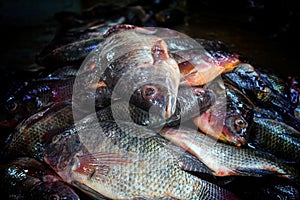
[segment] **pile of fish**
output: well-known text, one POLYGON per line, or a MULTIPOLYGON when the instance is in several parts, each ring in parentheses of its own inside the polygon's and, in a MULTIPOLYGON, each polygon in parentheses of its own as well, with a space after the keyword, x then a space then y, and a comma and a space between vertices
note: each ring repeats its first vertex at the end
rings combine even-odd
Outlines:
MULTIPOLYGON (((3 101, 3 112, 5 119, 0 122, 1 127, 9 132, 1 150, 0 172, 1 176, 0 187, 6 199, 215 199, 299 199, 300 129, 300 87, 297 77, 283 78, 269 70, 263 68, 243 56, 232 52, 222 42, 191 38, 184 34, 169 28, 147 27, 129 22, 121 17, 114 21, 95 22, 96 8, 77 16, 73 16, 75 20, 61 31, 37 56, 37 63, 46 69, 34 79, 12 83, 3 101)), ((142 9, 134 7, 134 11, 142 9)))

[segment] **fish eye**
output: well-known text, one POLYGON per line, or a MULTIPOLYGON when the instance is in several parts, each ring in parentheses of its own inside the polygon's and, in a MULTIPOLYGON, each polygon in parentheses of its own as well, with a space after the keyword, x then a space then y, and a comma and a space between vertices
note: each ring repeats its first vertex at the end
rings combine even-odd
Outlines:
POLYGON ((239 126, 245 126, 248 125, 244 122, 245 121, 240 118, 236 118, 238 119, 235 119, 235 124, 239 126))
POLYGON ((48 199, 49 200, 59 200, 60 199, 59 195, 55 194, 51 195, 50 195, 48 199))
POLYGON ((146 97, 151 96, 156 93, 156 88, 149 86, 147 86, 143 91, 144 96, 148 96, 146 97))
POLYGON ((5 110, 11 111, 15 111, 17 109, 18 105, 16 102, 8 102, 5 107, 7 109, 5 110))

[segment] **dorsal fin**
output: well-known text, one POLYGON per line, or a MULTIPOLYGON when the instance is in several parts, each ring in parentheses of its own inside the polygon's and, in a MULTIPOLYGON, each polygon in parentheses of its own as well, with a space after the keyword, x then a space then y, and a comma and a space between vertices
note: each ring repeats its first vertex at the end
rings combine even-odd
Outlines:
POLYGON ((118 32, 122 30, 129 30, 137 28, 135 27, 137 26, 126 24, 121 24, 123 25, 118 25, 114 26, 107 30, 107 32, 102 36, 105 38, 106 38, 112 35, 113 34, 118 32))

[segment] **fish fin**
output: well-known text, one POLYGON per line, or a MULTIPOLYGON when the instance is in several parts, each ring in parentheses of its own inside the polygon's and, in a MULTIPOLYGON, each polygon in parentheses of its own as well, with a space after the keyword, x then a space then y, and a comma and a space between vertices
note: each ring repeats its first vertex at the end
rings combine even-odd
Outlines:
POLYGON ((166 197, 156 198, 150 197, 136 196, 138 197, 134 197, 133 200, 177 200, 174 198, 170 197, 166 197))
POLYGON ((78 156, 77 157, 79 161, 80 165, 75 171, 89 175, 91 179, 96 173, 104 175, 108 173, 110 169, 110 166, 115 165, 121 165, 133 163, 134 161, 127 156, 126 155, 122 155, 117 153, 96 152, 94 153, 86 154, 78 156))
POLYGON ((75 186, 77 188, 83 192, 87 194, 94 199, 101 200, 108 200, 110 199, 106 197, 99 193, 95 190, 75 180, 76 181, 72 181, 71 184, 75 186))
POLYGON ((213 175, 210 169, 203 163, 198 159, 192 155, 188 153, 184 153, 180 155, 179 159, 179 163, 181 168, 186 171, 202 173, 203 174, 213 175))
POLYGON ((178 64, 180 71, 181 74, 185 75, 190 73, 194 70, 195 70, 194 64, 193 66, 189 61, 184 61, 178 64))
POLYGON ((126 30, 136 29, 136 26, 127 24, 120 24, 122 25, 118 25, 114 26, 107 30, 107 32, 102 36, 105 38, 106 38, 112 35, 113 34, 114 34, 123 30, 123 31, 126 30))
POLYGON ((164 41, 162 40, 158 40, 153 46, 151 50, 151 53, 154 60, 154 63, 159 62, 162 60, 166 60, 170 57, 167 50, 167 47, 164 41))
POLYGON ((207 166, 194 156, 190 154, 181 148, 177 146, 172 143, 167 143, 166 148, 170 149, 173 154, 177 157, 179 166, 184 170, 186 171, 195 172, 203 174, 213 175, 211 171, 207 166))
POLYGON ((266 169, 258 169, 242 168, 237 168, 233 170, 232 170, 234 174, 233 175, 239 174, 240 175, 249 176, 253 176, 260 177, 272 175, 284 175, 282 174, 281 174, 275 171, 266 169))

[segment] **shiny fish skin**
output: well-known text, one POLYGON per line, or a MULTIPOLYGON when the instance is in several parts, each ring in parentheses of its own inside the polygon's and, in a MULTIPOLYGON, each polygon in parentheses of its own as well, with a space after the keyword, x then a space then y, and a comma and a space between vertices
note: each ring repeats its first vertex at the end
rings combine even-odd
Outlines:
POLYGON ((64 102, 62 103, 57 103, 31 116, 20 123, 16 128, 9 136, 6 142, 6 145, 2 153, 3 157, 13 157, 21 155, 26 156, 34 157, 43 162, 43 144, 45 143, 53 137, 53 135, 58 134, 62 132, 73 124, 72 106, 70 102, 64 102))
POLYGON ((179 85, 180 75, 179 69, 177 63, 168 53, 166 44, 162 39, 155 36, 143 33, 143 29, 140 28, 136 30, 121 30, 116 33, 110 34, 103 43, 99 53, 99 58, 97 62, 97 66, 103 73, 101 79, 107 84, 110 89, 123 98, 131 99, 133 104, 144 109, 156 108, 163 118, 168 118, 175 112, 176 100, 179 85), (144 102, 141 106, 140 102, 144 102))
POLYGON ((186 150, 190 153, 195 156, 211 169, 216 176, 230 176, 234 175, 241 176, 254 176, 275 175, 290 178, 292 179, 296 177, 296 170, 292 167, 287 166, 274 159, 274 157, 270 157, 250 148, 241 148, 232 146, 217 142, 217 141, 206 136, 202 133, 195 130, 184 128, 186 129, 175 129, 170 128, 160 131, 161 135, 186 150))
POLYGON ((2 199, 17 200, 25 200, 29 199, 34 200, 48 200, 52 199, 63 200, 79 200, 80 198, 68 184, 64 183, 62 179, 53 171, 48 168, 44 165, 36 160, 32 158, 26 157, 21 157, 16 159, 0 165, 0 173, 1 177, 0 188, 3 193, 8 196, 1 196, 2 199))
POLYGON ((217 45, 214 43, 208 45, 208 42, 199 42, 199 40, 190 38, 186 35, 167 28, 159 28, 161 29, 156 29, 154 35, 155 35, 163 39, 168 44, 168 49, 178 64, 180 69, 181 77, 180 85, 185 85, 196 86, 203 85, 214 79, 221 74, 229 71, 236 66, 240 62, 237 55, 226 53, 217 52, 216 47, 217 45), (206 48, 209 46, 211 48, 206 48))
POLYGON ((300 121, 294 116, 294 112, 295 106, 290 99, 286 98, 285 94, 278 93, 278 89, 274 89, 275 86, 268 81, 264 77, 264 75, 260 73, 260 71, 256 69, 252 66, 248 64, 241 63, 232 71, 223 75, 223 77, 230 83, 241 90, 247 97, 253 100, 256 105, 261 106, 270 110, 273 110, 283 117, 285 123, 289 124, 291 126, 300 131, 300 121))
POLYGON ((138 124, 150 127, 151 128, 158 128, 164 126, 176 126, 198 115, 206 110, 214 103, 215 99, 215 93, 211 90, 198 87, 179 87, 175 113, 169 118, 165 120, 156 113, 150 113, 131 104, 121 101, 114 102, 111 106, 105 108, 97 111, 97 115, 100 122, 108 119, 113 120, 113 119, 120 120, 132 121, 138 124))
POLYGON ((209 182, 200 179, 182 170, 178 164, 178 162, 169 150, 164 147, 168 142, 153 132, 141 126, 126 122, 116 122, 107 121, 88 125, 84 127, 76 127, 80 130, 76 134, 76 129, 54 138, 52 142, 46 146, 45 161, 66 181, 70 183, 79 182, 89 187, 108 198, 117 199, 150 198, 156 198, 171 197, 177 199, 237 199, 234 195, 209 182), (79 133, 81 128, 83 134, 79 133))
POLYGON ((78 63, 82 62, 85 57, 92 51, 97 48, 98 44, 104 41, 103 37, 95 37, 97 38, 92 38, 79 41, 64 45, 57 48, 53 50, 45 55, 40 55, 36 58, 36 62, 41 65, 50 67, 60 65, 66 65, 78 63))
POLYGON ((14 128, 20 122, 31 115, 50 105, 55 102, 59 102, 71 99, 72 97, 73 84, 74 80, 73 78, 60 79, 54 78, 42 78, 23 83, 23 87, 18 88, 18 89, 11 93, 6 97, 6 102, 3 104, 5 108, 3 108, 3 115, 6 115, 6 119, 0 122, 0 127, 14 128), (14 122, 9 124, 2 123, 6 121, 7 122, 14 122))
POLYGON ((249 141, 250 145, 263 151, 270 153, 279 158, 293 162, 297 162, 300 163, 300 132, 289 126, 285 123, 270 119, 258 118, 253 118, 253 124, 251 128, 251 132, 249 135, 249 141))
POLYGON ((214 91, 220 90, 224 90, 224 96, 220 96, 220 100, 217 100, 215 104, 210 107, 207 111, 194 119, 194 122, 199 129, 203 132, 225 143, 237 146, 245 146, 247 143, 246 138, 247 138, 254 114, 254 106, 252 102, 240 91, 236 88, 229 84, 224 81, 224 89, 220 86, 214 91))

